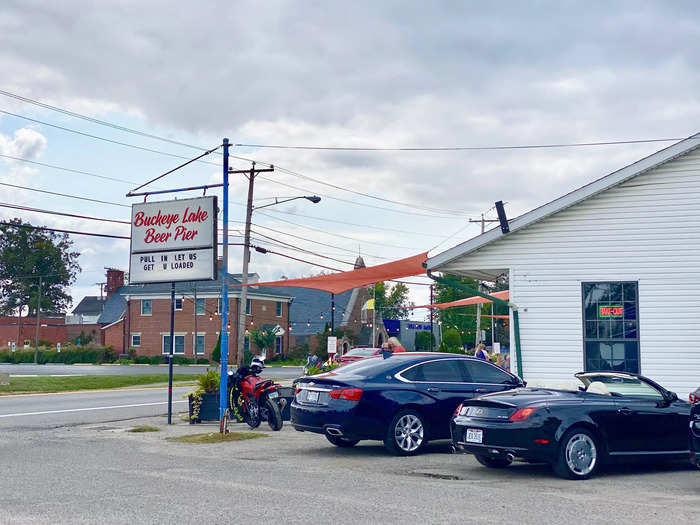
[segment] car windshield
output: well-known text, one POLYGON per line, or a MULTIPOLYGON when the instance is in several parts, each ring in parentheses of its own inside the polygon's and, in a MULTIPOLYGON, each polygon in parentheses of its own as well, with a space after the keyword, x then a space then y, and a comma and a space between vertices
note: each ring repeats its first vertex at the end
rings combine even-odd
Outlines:
POLYGON ((604 374, 598 375, 587 374, 580 379, 588 386, 595 382, 603 383, 604 387, 611 395, 624 396, 642 397, 650 399, 663 399, 662 393, 647 383, 637 378, 604 374))
POLYGON ((377 350, 376 348, 356 348, 347 352, 344 356, 359 357, 364 357, 373 355, 377 350))

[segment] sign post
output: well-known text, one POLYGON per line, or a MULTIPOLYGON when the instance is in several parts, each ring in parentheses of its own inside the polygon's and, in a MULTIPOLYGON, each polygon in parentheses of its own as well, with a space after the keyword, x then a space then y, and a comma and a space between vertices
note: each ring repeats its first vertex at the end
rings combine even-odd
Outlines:
POLYGON ((217 200, 215 196, 197 198, 155 202, 145 202, 132 205, 131 240, 129 275, 131 284, 170 282, 170 328, 168 356, 169 366, 168 409, 168 424, 172 424, 172 393, 174 336, 175 283, 185 281, 216 280, 217 232, 217 200))

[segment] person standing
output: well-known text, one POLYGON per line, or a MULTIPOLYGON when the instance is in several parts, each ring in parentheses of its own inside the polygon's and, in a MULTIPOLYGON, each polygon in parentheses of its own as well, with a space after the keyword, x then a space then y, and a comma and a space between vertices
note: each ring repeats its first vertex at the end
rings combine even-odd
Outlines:
POLYGON ((489 361, 489 356, 487 352, 483 343, 480 343, 477 347, 474 356, 479 359, 485 360, 489 361))

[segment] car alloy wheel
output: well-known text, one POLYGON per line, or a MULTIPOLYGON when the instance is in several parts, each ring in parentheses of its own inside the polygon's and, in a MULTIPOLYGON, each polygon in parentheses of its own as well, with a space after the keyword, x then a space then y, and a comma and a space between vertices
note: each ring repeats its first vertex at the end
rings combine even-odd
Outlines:
POLYGON ((424 430, 422 422, 418 416, 409 413, 402 416, 397 422, 394 428, 394 432, 395 440, 398 446, 403 452, 409 453, 416 452, 423 442, 424 436, 424 430))
POLYGON ((571 479, 587 479, 593 474, 599 465, 600 461, 600 453, 596 438, 591 432, 586 429, 580 428, 575 428, 566 433, 562 440, 557 460, 553 466, 555 471, 559 476, 571 479))

